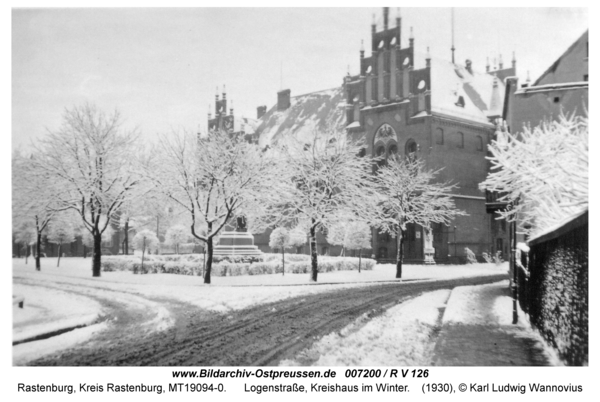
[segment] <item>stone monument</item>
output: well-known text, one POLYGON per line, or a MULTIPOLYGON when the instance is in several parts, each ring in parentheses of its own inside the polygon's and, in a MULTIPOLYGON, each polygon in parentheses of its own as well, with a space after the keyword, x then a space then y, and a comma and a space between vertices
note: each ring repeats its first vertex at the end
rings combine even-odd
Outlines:
POLYGON ((237 217, 235 227, 228 223, 219 238, 219 244, 214 247, 213 256, 238 256, 242 257, 261 256, 262 252, 254 244, 254 238, 252 234, 247 231, 246 221, 244 217, 237 217))

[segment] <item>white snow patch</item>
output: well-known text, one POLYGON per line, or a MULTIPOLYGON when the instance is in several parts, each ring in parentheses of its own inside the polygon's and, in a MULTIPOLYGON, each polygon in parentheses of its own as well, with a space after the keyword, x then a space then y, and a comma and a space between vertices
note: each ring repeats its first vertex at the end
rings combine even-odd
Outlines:
POLYGON ((43 340, 25 343, 13 346, 13 365, 16 366, 24 365, 31 361, 38 359, 46 355, 70 348, 88 340, 95 334, 106 329, 108 324, 105 322, 98 324, 78 329, 53 337, 43 340))
POLYGON ((31 286, 15 284, 12 292, 25 298, 24 308, 13 307, 13 341, 19 341, 65 328, 92 324, 102 313, 102 308, 100 304, 92 299, 55 289, 38 286, 31 286))
POLYGON ((281 362, 281 366, 298 365, 304 365, 307 361, 317 366, 382 366, 405 365, 426 365, 430 364, 433 352, 434 343, 429 341, 440 315, 440 309, 448 298, 450 290, 440 290, 429 292, 391 308, 382 315, 371 320, 362 326, 367 316, 361 317, 338 333, 330 334, 324 337, 309 349, 299 354, 296 360, 285 360, 281 362))

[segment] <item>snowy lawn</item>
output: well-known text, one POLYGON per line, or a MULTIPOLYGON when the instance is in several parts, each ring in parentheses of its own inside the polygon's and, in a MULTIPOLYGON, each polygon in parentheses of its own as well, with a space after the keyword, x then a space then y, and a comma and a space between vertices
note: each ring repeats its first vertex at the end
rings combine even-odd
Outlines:
POLYGON ((309 349, 300 353, 295 360, 286 360, 281 362, 281 366, 300 365, 333 366, 417 366, 430 364, 433 351, 434 343, 429 341, 440 318, 440 308, 445 306, 451 291, 446 289, 427 293, 391 308, 382 315, 369 321, 367 317, 361 317, 338 333, 327 335, 309 349))
MULTIPOLYGON (((76 284, 132 293, 148 297, 164 297, 176 299, 196 305, 201 308, 217 311, 237 310, 259 304, 307 294, 368 285, 384 281, 395 281, 395 266, 391 264, 378 265, 371 271, 339 271, 319 274, 318 283, 310 283, 308 274, 265 275, 225 277, 212 277, 212 285, 205 285, 201 277, 170 274, 156 274, 136 275, 130 272, 102 272, 101 278, 91 278, 91 259, 75 258, 65 258, 61 260, 61 267, 55 267, 55 258, 44 258, 42 262, 42 271, 36 271, 32 263, 26 265, 23 259, 13 259, 13 276, 26 279, 76 284)), ((497 266, 493 264, 476 264, 472 265, 437 265, 433 266, 415 265, 405 265, 403 269, 403 280, 418 280, 444 279, 482 275, 494 275, 507 271, 507 264, 497 266)))

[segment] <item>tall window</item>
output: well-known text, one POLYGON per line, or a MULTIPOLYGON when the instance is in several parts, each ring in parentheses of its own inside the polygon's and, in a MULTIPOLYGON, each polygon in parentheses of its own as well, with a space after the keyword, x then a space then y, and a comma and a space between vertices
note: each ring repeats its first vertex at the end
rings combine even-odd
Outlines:
POLYGON ((483 151, 483 139, 482 137, 478 135, 477 138, 477 151, 483 151))
POLYGON ((458 132, 456 136, 457 138, 457 147, 460 148, 464 148, 464 135, 462 132, 458 132))
POLYGON ((439 128, 437 128, 436 131, 436 144, 441 145, 445 144, 444 143, 444 133, 443 129, 439 128))
POLYGON ((376 155, 378 157, 378 161, 377 162, 378 166, 382 166, 385 165, 385 147, 381 145, 377 148, 376 155))
POLYGON ((406 144, 405 149, 405 154, 411 159, 417 158, 416 157, 416 153, 418 148, 417 144, 413 139, 409 139, 406 144))

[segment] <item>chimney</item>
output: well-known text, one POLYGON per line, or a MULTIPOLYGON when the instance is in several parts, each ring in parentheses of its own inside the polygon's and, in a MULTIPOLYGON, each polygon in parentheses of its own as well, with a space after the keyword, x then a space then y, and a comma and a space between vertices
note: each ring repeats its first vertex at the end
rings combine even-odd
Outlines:
POLYGON ((285 110, 289 108, 291 104, 290 101, 290 96, 291 92, 290 88, 285 90, 280 91, 276 94, 278 95, 277 110, 281 111, 285 110))
POLYGON ((264 115, 266 114, 267 107, 265 106, 261 106, 257 107, 257 119, 259 119, 264 115))
POLYGON ((472 64, 471 60, 467 59, 465 63, 466 65, 466 69, 472 76, 473 74, 472 68, 472 64))
POLYGON ((388 27, 389 13, 389 7, 385 7, 383 8, 384 24, 384 31, 387 31, 388 27))

